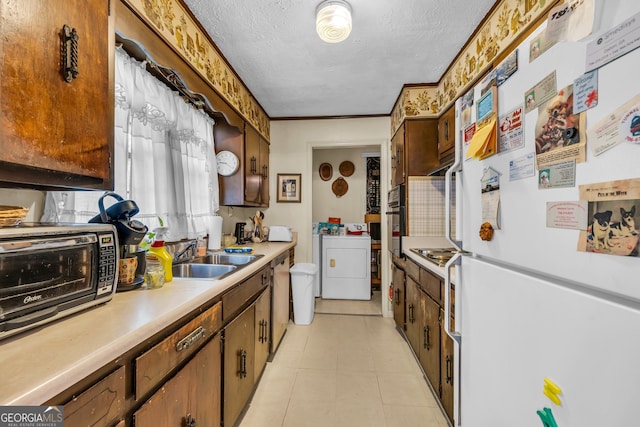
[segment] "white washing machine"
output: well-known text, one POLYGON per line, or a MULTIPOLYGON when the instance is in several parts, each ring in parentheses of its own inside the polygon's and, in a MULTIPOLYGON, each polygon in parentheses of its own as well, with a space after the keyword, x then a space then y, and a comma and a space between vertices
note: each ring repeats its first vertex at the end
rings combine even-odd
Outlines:
POLYGON ((338 299, 371 300, 371 284, 370 273, 371 240, 369 235, 345 235, 341 236, 321 235, 321 293, 323 299, 338 299))

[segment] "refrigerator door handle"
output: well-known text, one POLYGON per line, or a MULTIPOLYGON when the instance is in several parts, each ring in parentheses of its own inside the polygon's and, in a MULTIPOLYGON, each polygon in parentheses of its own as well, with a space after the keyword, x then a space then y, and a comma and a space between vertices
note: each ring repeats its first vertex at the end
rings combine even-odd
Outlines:
POLYGON ((456 252, 453 256, 446 264, 444 268, 445 272, 444 295, 444 300, 445 332, 455 341, 460 345, 461 341, 461 335, 459 332, 451 330, 451 324, 450 320, 451 316, 451 288, 452 290, 451 281, 451 268, 455 265, 459 265, 464 252, 456 252))
MULTIPOLYGON (((462 172, 462 143, 457 131, 454 131, 454 139, 455 153, 454 162, 445 173, 445 235, 447 239, 457 250, 462 251, 462 241, 454 239, 452 235, 451 222, 452 217, 451 212, 452 205, 451 198, 451 191, 453 183, 453 172, 462 172)), ((457 205, 457 212, 456 217, 461 218, 460 206, 457 205)), ((457 127, 457 116, 456 118, 454 128, 455 130, 457 127)), ((456 110, 458 107, 460 100, 456 101, 456 110)))

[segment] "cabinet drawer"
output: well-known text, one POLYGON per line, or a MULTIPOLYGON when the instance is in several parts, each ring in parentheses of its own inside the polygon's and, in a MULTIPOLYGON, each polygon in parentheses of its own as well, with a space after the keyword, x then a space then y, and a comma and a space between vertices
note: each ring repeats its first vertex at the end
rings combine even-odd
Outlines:
POLYGON ((441 286, 442 282, 439 277, 426 270, 422 269, 420 271, 420 283, 422 287, 428 295, 432 297, 442 307, 442 299, 441 286))
POLYGON ((221 329, 222 323, 220 312, 222 303, 218 303, 198 316, 139 357, 135 359, 135 390, 136 400, 141 398, 162 381, 172 370, 204 344, 207 339, 221 329))
POLYGON ((111 426, 121 417, 124 409, 125 393, 125 367, 121 366, 106 377, 64 405, 65 425, 73 426, 88 425, 100 427, 101 426, 111 426))
POLYGON ((419 265, 410 259, 407 259, 405 269, 405 273, 417 282, 419 283, 421 278, 420 277, 420 269, 419 265))
POLYGON ((260 292, 263 288, 269 284, 270 273, 268 267, 256 273, 251 277, 237 286, 229 292, 222 296, 223 312, 223 321, 225 322, 230 319, 250 300, 260 292))

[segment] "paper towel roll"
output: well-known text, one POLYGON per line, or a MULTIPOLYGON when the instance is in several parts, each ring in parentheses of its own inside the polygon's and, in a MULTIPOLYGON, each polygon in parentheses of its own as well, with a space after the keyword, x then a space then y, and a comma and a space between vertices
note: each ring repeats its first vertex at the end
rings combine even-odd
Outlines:
POLYGON ((222 226, 223 219, 222 216, 213 216, 209 231, 208 248, 212 250, 217 250, 221 248, 222 226))

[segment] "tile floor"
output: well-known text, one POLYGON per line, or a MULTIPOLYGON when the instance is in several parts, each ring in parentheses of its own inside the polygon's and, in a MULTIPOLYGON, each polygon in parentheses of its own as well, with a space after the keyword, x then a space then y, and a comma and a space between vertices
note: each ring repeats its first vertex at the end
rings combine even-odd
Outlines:
POLYGON ((319 427, 396 427, 447 427, 448 423, 424 379, 420 368, 407 344, 396 330, 393 319, 370 315, 316 314, 311 325, 304 326, 291 323, 272 362, 267 363, 264 374, 239 427, 269 427, 273 426, 300 427, 312 426, 319 427))

